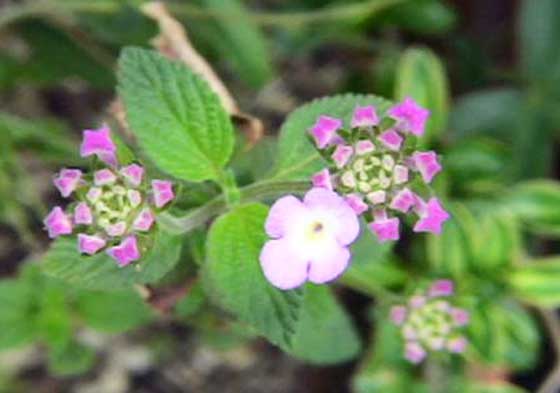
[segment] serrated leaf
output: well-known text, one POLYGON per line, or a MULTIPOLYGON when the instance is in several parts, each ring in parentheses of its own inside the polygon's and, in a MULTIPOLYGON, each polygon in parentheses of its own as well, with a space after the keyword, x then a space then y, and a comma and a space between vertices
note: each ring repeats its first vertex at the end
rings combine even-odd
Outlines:
POLYGON ((308 180, 312 174, 320 170, 324 165, 323 160, 317 152, 308 136, 308 131, 319 115, 327 115, 344 119, 345 124, 349 124, 355 107, 361 105, 374 105, 377 109, 379 116, 388 109, 391 103, 385 99, 372 95, 357 95, 347 94, 318 99, 303 106, 291 113, 281 128, 277 154, 277 162, 271 174, 273 179, 296 180, 308 180))
POLYGON ((361 341, 351 320, 345 311, 336 300, 329 287, 309 284, 306 287, 297 328, 292 343, 292 347, 288 352, 299 358, 315 364, 333 364, 349 360, 357 356, 361 349, 361 341))
POLYGON ((540 258, 531 260, 526 264, 520 266, 512 272, 509 277, 509 282, 516 296, 522 300, 540 306, 553 308, 560 306, 560 257, 554 256, 555 257, 540 258))
POLYGON ((84 291, 79 293, 75 302, 76 310, 87 326, 102 332, 113 333, 118 333, 128 331, 148 322, 152 319, 153 315, 152 311, 141 298, 138 293, 132 290, 125 291, 106 292, 92 291, 84 291))
POLYGON ((150 283, 155 282, 161 278, 174 267, 178 260, 180 254, 181 244, 180 238, 169 234, 159 229, 155 236, 153 246, 146 250, 141 260, 135 263, 122 268, 117 266, 114 260, 104 253, 100 253, 92 256, 85 256, 78 254, 75 237, 66 237, 57 239, 42 260, 42 267, 45 273, 75 286, 87 289, 112 291, 126 289, 137 283, 150 283))
POLYGON ((421 138, 420 142, 423 146, 427 146, 435 138, 439 138, 446 128, 449 111, 449 104, 450 96, 448 79, 445 68, 437 55, 427 48, 411 48, 404 52, 398 65, 396 77, 395 98, 399 101, 409 96, 416 100, 420 105, 430 110, 430 117, 427 123, 425 135, 421 138))
POLYGON ((264 224, 268 210, 266 206, 258 204, 251 204, 238 207, 216 220, 210 230, 207 242, 207 258, 203 273, 203 279, 209 296, 235 315, 242 321, 249 324, 273 343, 283 348, 291 348, 292 338, 295 331, 303 299, 301 290, 281 291, 275 288, 267 282, 262 272, 258 259, 262 247, 266 239, 264 224))
POLYGON ((142 148, 153 162, 162 170, 181 179, 192 181, 215 180, 220 178, 223 166, 228 162, 232 153, 234 142, 233 127, 227 113, 222 107, 220 101, 204 80, 180 63, 172 61, 152 51, 135 48, 125 48, 122 53, 119 62, 119 94, 124 100, 128 121, 142 148))

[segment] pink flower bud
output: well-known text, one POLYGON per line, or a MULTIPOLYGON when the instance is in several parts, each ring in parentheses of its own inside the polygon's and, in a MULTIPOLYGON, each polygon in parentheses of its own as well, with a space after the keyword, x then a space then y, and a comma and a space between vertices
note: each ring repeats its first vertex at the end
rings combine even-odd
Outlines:
POLYGON ((316 144, 319 149, 323 149, 333 143, 336 135, 336 131, 342 127, 342 121, 338 119, 327 116, 320 116, 317 121, 312 127, 310 131, 312 136, 315 140, 316 144))
POLYGON ((351 123, 352 128, 360 127, 375 126, 379 124, 379 120, 374 107, 372 106, 364 106, 362 107, 358 107, 355 109, 351 123))
POLYGON ((117 262, 119 266, 123 267, 140 258, 140 253, 138 249, 137 241, 136 237, 132 235, 126 238, 117 246, 112 247, 106 250, 107 254, 113 258, 117 262))
POLYGON ((78 234, 78 246, 79 252, 84 254, 91 255, 96 253, 106 245, 106 241, 102 238, 98 236, 92 236, 84 234, 78 234))
POLYGON ((80 182, 82 175, 82 171, 75 169, 62 169, 58 175, 53 182, 55 186, 59 191, 64 198, 69 197, 72 193, 78 186, 80 182))
POLYGON ((68 235, 72 233, 72 223, 70 219, 64 212, 61 207, 57 207, 53 208, 47 216, 44 221, 46 227, 50 238, 55 238, 62 235, 68 235))
POLYGON ((154 196, 154 200, 156 207, 160 208, 164 206, 175 198, 175 195, 172 186, 172 182, 168 181, 160 180, 152 180, 152 188, 154 196))

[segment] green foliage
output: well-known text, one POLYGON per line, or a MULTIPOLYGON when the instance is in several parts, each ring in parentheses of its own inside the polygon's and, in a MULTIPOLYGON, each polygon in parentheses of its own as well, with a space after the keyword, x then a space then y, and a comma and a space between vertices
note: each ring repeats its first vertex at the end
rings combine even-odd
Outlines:
POLYGON ((301 289, 290 291, 280 291, 266 281, 257 258, 266 238, 264 231, 264 222, 268 210, 264 205, 251 204, 238 207, 217 220, 210 230, 207 246, 207 260, 202 274, 209 296, 241 320, 249 324, 272 342, 293 355, 314 363, 332 363, 350 359, 358 353, 360 346, 358 337, 348 317, 327 288, 310 285, 301 289))
POLYGON ((560 34, 560 4, 554 0, 542 0, 538 1, 524 0, 521 7, 519 23, 521 61, 522 69, 528 78, 537 83, 544 89, 555 88, 548 83, 557 80, 560 76, 560 50, 556 44, 557 39, 560 34))
POLYGON ((393 242, 379 243, 371 231, 364 229, 359 239, 351 246, 352 256, 352 262, 341 278, 341 282, 368 295, 377 295, 380 288, 392 287, 404 284, 408 276, 396 262, 395 258, 391 252, 394 246, 393 242))
POLYGON ((49 351, 48 362, 49 371, 55 375, 60 376, 70 376, 84 373, 90 369, 94 364, 96 358, 94 350, 75 341, 71 341, 67 345, 60 347, 56 347, 49 351))
POLYGON ((263 33, 250 17, 245 5, 239 0, 201 0, 200 2, 209 12, 216 11, 223 13, 227 13, 227 17, 217 18, 209 23, 205 23, 205 28, 210 30, 206 36, 215 50, 219 53, 221 58, 231 62, 232 67, 240 78, 254 88, 258 88, 272 78, 274 72, 271 64, 266 41, 263 33))
POLYGON ((405 51, 400 60, 397 70, 395 92, 395 99, 400 101, 406 97, 410 96, 422 106, 430 110, 430 117, 426 128, 426 132, 421 140, 421 144, 425 146, 429 145, 431 141, 440 137, 446 128, 449 109, 449 90, 447 77, 445 69, 440 59, 430 50, 426 48, 412 48, 405 51))
POLYGON ((560 277, 560 258, 557 256, 553 257, 539 258, 529 261, 525 264, 519 266, 513 271, 509 277, 509 282, 516 296, 522 300, 542 307, 547 307, 551 308, 560 306, 560 287, 559 283, 560 277))
POLYGON ((508 300, 501 300, 494 298, 492 301, 481 303, 471 312, 471 321, 469 325, 469 336, 471 343, 471 353, 476 360, 488 365, 503 367, 516 370, 527 369, 533 366, 537 358, 539 343, 539 332, 533 317, 519 305, 508 300))
POLYGON ((457 19, 455 12, 447 5, 443 2, 436 0, 415 0, 411 1, 407 1, 393 8, 386 13, 387 23, 396 24, 402 28, 410 31, 428 34, 434 34, 447 32, 455 26, 457 19))
POLYGON ((217 180, 221 178, 222 168, 229 160, 233 150, 234 137, 232 125, 217 96, 211 90, 207 83, 180 63, 169 60, 154 52, 136 48, 126 48, 121 55, 119 63, 119 92, 125 103, 128 120, 143 149, 152 161, 162 170, 181 179, 192 181, 217 180))
POLYGON ((297 357, 315 364, 331 364, 338 363, 352 359, 358 355, 361 349, 360 339, 349 317, 337 301, 329 288, 325 286, 316 286, 309 283, 304 290, 305 292, 295 335, 294 335, 291 347, 288 352, 297 357))
POLYGON ((313 146, 312 142, 309 138, 308 131, 320 115, 327 115, 344 119, 346 126, 350 121, 355 107, 361 105, 374 105, 379 113, 388 109, 390 102, 382 98, 371 95, 357 95, 347 94, 317 99, 299 108, 290 114, 282 126, 279 138, 277 155, 278 159, 271 175, 274 179, 290 180, 309 179, 311 175, 322 168, 322 159, 313 146))
POLYGON ((511 191, 504 202, 507 207, 529 226, 527 227, 537 233, 557 236, 560 235, 560 196, 560 184, 554 181, 542 180, 534 180, 517 184, 511 191))
POLYGON ((486 280, 490 276, 498 280, 504 271, 520 257, 521 243, 517 222, 514 216, 507 211, 502 211, 493 206, 478 209, 469 208, 460 204, 454 204, 450 209, 453 219, 446 223, 441 236, 430 235, 428 239, 428 259, 433 270, 439 274, 448 275, 459 280, 469 273, 478 275, 486 280))
POLYGON ((143 325, 151 321, 154 315, 148 306, 139 295, 139 294, 132 290, 126 291, 103 292, 97 291, 87 291, 81 292, 76 296, 75 305, 77 311, 85 324, 101 332, 114 333, 118 333, 127 331, 143 325))
POLYGON ((253 326, 272 342, 284 348, 290 348, 303 301, 302 290, 281 291, 271 286, 266 280, 259 265, 258 256, 266 238, 264 231, 264 223, 268 210, 264 205, 252 204, 239 207, 216 220, 210 230, 207 242, 207 256, 203 277, 210 296, 217 301, 225 308, 233 313, 241 320, 253 326))
POLYGON ((107 254, 102 253, 91 256, 81 255, 76 251, 76 238, 60 238, 54 242, 47 254, 43 257, 42 266, 45 273, 80 288, 112 291, 125 289, 135 284, 156 282, 172 269, 178 261, 181 247, 180 239, 163 231, 159 230, 156 234, 153 245, 146 250, 142 258, 138 263, 121 268, 107 254))

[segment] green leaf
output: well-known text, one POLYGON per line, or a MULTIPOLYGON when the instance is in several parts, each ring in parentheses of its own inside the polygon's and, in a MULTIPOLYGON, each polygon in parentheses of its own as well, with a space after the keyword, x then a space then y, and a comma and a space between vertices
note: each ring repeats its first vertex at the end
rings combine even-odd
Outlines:
POLYGON ((453 218, 445 223, 441 236, 432 235, 428 235, 427 240, 427 255, 428 261, 435 272, 443 276, 450 276, 455 278, 459 278, 463 276, 465 272, 469 271, 469 265, 473 258, 473 250, 471 249, 472 239, 469 238, 469 234, 475 233, 476 229, 472 215, 464 205, 458 204, 448 205, 450 214, 453 218))
POLYGON ((553 86, 546 86, 547 82, 560 76, 560 49, 557 44, 558 37, 560 36, 560 3, 555 0, 541 0, 537 1, 529 0, 524 0, 521 5, 519 22, 520 46, 522 68, 526 75, 534 81, 538 83, 544 88, 549 88, 553 86))
POLYGON ((402 4, 398 5, 388 12, 386 18, 389 23, 395 24, 404 29, 423 34, 440 34, 450 30, 456 25, 457 20, 457 16, 452 8, 440 1, 436 0, 416 0, 412 1, 406 1, 402 4))
MULTIPOLYGON (((57 85, 67 78, 80 78, 99 88, 108 88, 114 85, 114 76, 111 69, 113 58, 102 61, 85 49, 85 46, 77 43, 71 33, 39 20, 30 20, 18 24, 17 28, 24 40, 30 48, 29 58, 21 66, 21 79, 25 82, 30 82, 43 86, 57 85)), ((101 54, 107 56, 103 48, 100 48, 101 54)))
POLYGON ((125 48, 122 53, 119 62, 119 93, 124 100, 128 120, 142 148, 160 169, 182 179, 191 181, 220 180, 223 166, 228 162, 233 150, 234 138, 232 124, 220 101, 204 80, 180 63, 169 60, 152 51, 135 48, 125 48))
POLYGON ((352 359, 358 355, 361 349, 361 342, 357 332, 351 320, 345 311, 336 300, 329 287, 309 284, 305 287, 305 293, 296 332, 293 338, 292 346, 288 352, 299 358, 315 364, 334 364, 352 359))
POLYGON ((153 315, 151 310, 136 292, 132 290, 125 291, 106 292, 92 291, 85 291, 78 294, 76 301, 76 307, 77 311, 87 326, 100 331, 110 333, 121 333, 138 327, 148 322, 152 319, 153 315))
POLYGON ((227 17, 217 17, 212 25, 216 32, 211 43, 221 54, 222 58, 231 62, 237 75, 253 87, 258 88, 272 78, 273 72, 264 34, 250 17, 246 8, 242 1, 236 0, 202 0, 209 12, 216 11, 227 13, 227 17))
POLYGON ((24 282, 14 279, 5 279, 0 281, 0 302, 2 305, 0 308, 0 330, 3 332, 0 335, 0 350, 3 350, 20 346, 30 343, 35 339, 35 326, 33 322, 32 297, 32 289, 24 282))
POLYGON ((359 238, 352 246, 352 261, 350 266, 345 272, 341 278, 341 283, 366 294, 375 296, 379 295, 379 288, 390 287, 403 284, 407 280, 407 275, 396 263, 395 259, 392 254, 392 250, 395 244, 394 242, 379 243, 377 239, 370 230, 364 230, 359 238))
POLYGON ((184 297, 179 301, 175 307, 175 314, 182 318, 188 318, 196 314, 204 305, 206 301, 206 298, 203 287, 199 282, 196 282, 184 297))
POLYGON ((523 105, 523 95, 517 90, 509 88, 495 88, 464 95, 459 98, 454 106, 450 119, 450 128, 453 135, 460 138, 468 135, 484 133, 502 135, 511 139, 511 132, 510 128, 514 126, 518 115, 523 105))
POLYGON ((528 391, 517 386, 504 381, 488 382, 481 382, 477 381, 469 380, 465 393, 528 393, 528 391))
POLYGON ((249 324, 273 343, 283 348, 290 348, 303 301, 301 290, 281 291, 269 284, 262 273, 258 258, 266 237, 264 230, 264 223, 268 210, 266 206, 258 204, 251 204, 238 207, 217 219, 211 227, 207 242, 207 258, 203 273, 204 284, 210 297, 234 314, 242 321, 249 324))
POLYGON ((152 283, 157 281, 173 268, 177 262, 180 254, 181 245, 180 238, 169 234, 159 229, 155 235, 153 246, 144 252, 142 259, 138 262, 121 268, 116 264, 114 260, 104 253, 100 253, 92 256, 83 256, 78 253, 75 238, 64 237, 55 241, 42 261, 42 266, 45 273, 75 286, 87 289, 115 291, 125 289, 137 283, 152 283))
POLYGON ((80 374, 87 372, 94 365, 96 358, 95 353, 92 349, 74 341, 72 341, 65 346, 60 348, 53 348, 49 351, 48 362, 49 371, 55 375, 60 376, 68 376, 80 374))
POLYGON ((420 142, 425 146, 435 139, 439 138, 442 134, 447 126, 447 122, 449 111, 449 105, 450 95, 447 76, 445 68, 437 55, 427 48, 413 48, 405 51, 402 56, 397 69, 395 92, 395 99, 401 100, 409 96, 416 100, 420 105, 430 110, 430 117, 427 124, 426 133, 420 142))
POLYGON ((498 367, 505 367, 515 370, 530 369, 537 359, 539 342, 539 331, 533 317, 516 303, 511 301, 495 301, 490 303, 483 303, 474 309, 471 315, 471 321, 468 328, 471 345, 471 352, 479 362, 498 367))
POLYGON ((509 282, 516 296, 522 300, 540 306, 554 308, 560 306, 560 256, 549 257, 530 260, 529 263, 520 266, 509 275, 509 282))
POLYGON ((385 99, 372 95, 357 95, 347 94, 327 97, 315 100, 299 108, 291 113, 281 128, 277 154, 278 160, 271 175, 274 179, 295 180, 308 180, 312 174, 320 170, 324 165, 323 161, 310 140, 308 134, 310 128, 321 114, 345 119, 345 124, 349 124, 355 107, 361 105, 374 105, 377 109, 379 115, 388 109, 391 103, 385 99))
POLYGON ((46 343, 50 346, 59 348, 67 345, 71 339, 73 334, 72 317, 67 293, 61 284, 42 276, 42 288, 37 288, 35 296, 38 300, 38 311, 36 317, 36 326, 38 338, 46 343))
POLYGON ((554 181, 544 180, 534 180, 517 184, 506 197, 504 203, 506 207, 528 225, 531 230, 537 233, 558 236, 560 235, 560 183, 554 181))

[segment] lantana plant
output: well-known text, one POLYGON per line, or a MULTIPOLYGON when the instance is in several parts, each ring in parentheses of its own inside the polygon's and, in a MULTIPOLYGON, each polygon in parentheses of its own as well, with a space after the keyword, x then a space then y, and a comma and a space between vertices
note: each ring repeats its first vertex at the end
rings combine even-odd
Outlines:
POLYGON ((318 150, 328 163, 328 167, 315 174, 312 179, 315 186, 334 190, 341 194, 358 215, 363 215, 369 223, 369 227, 377 236, 380 241, 398 240, 400 236, 400 220, 396 215, 415 214, 418 218, 413 228, 414 232, 431 232, 437 234, 441 233, 442 225, 449 217, 438 198, 430 195, 427 200, 422 198, 427 186, 442 169, 437 153, 433 151, 416 151, 416 140, 424 134, 426 122, 429 116, 429 111, 421 107, 412 98, 406 98, 404 101, 392 107, 385 113, 378 114, 376 108, 371 105, 356 107, 350 125, 345 127, 342 120, 326 115, 320 116, 310 129, 310 133, 318 150))
POLYGON ((142 252, 151 245, 151 235, 156 219, 155 213, 168 205, 175 197, 172 182, 165 180, 148 180, 143 166, 133 163, 123 166, 118 164, 117 147, 112 139, 109 127, 104 126, 97 130, 84 130, 80 153, 82 157, 94 157, 94 169, 92 173, 84 173, 79 169, 62 169, 53 181, 63 198, 74 196, 75 201, 65 210, 59 206, 54 207, 44 221, 49 237, 54 238, 66 235, 77 234, 77 249, 81 254, 92 255, 104 251, 114 259, 119 266, 125 266, 141 258, 142 252))

